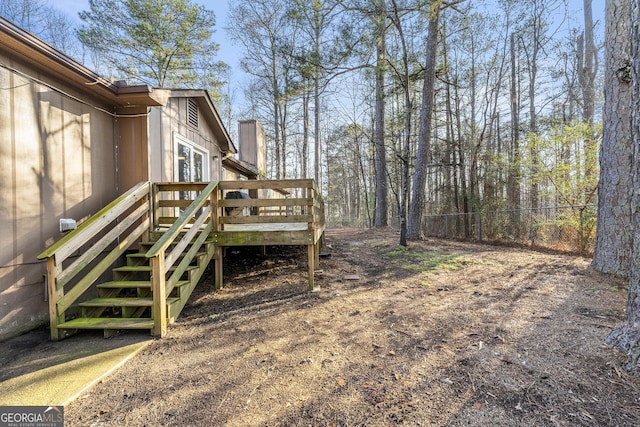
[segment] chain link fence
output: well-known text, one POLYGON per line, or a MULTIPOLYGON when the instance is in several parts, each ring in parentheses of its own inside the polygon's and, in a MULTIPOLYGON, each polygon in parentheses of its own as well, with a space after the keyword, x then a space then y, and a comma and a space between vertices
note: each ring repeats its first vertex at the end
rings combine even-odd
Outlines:
POLYGON ((575 253, 592 256, 594 247, 597 216, 597 205, 580 205, 578 206, 560 206, 531 209, 505 210, 489 212, 478 212, 463 214, 428 215, 423 218, 423 231, 426 236, 481 241, 492 243, 515 244, 575 253))

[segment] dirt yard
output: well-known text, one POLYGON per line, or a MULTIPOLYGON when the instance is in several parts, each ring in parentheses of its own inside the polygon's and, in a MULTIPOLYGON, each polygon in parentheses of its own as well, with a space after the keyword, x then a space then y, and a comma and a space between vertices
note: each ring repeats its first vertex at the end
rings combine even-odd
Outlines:
POLYGON ((589 259, 509 248, 435 240, 411 243, 407 251, 397 246, 398 236, 392 231, 329 230, 326 249, 316 280, 321 290, 306 291, 306 252, 298 248, 270 250, 266 257, 254 250, 233 254, 225 262, 226 288, 215 292, 211 278, 203 282, 167 338, 154 341, 146 350, 65 409, 66 425, 71 426, 396 426, 640 426, 640 380, 623 372, 624 357, 602 344, 607 334, 623 318, 626 299, 625 283, 589 271, 589 259))

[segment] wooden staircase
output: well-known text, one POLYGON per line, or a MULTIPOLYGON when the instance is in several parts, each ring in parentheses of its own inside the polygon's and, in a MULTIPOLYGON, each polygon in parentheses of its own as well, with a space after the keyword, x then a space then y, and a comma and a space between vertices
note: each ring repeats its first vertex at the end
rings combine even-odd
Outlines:
POLYGON ((179 315, 211 260, 221 256, 217 243, 212 238, 213 225, 217 221, 216 196, 217 182, 205 183, 145 183, 136 186, 84 222, 76 229, 38 256, 47 260, 51 340, 58 340, 82 329, 102 329, 107 337, 125 329, 144 329, 159 337, 166 335, 167 324, 174 322, 179 315), (194 200, 184 200, 184 195, 193 195, 194 200))
POLYGON ((144 329, 159 337, 165 336, 168 327, 179 315, 211 260, 215 258, 214 281, 217 289, 223 285, 221 248, 238 246, 305 245, 308 249, 308 289, 314 289, 314 271, 318 266, 321 240, 325 227, 323 199, 313 179, 298 180, 258 180, 250 181, 139 183, 40 254, 38 258, 47 260, 47 282, 51 339, 56 341, 82 329, 103 329, 106 337, 124 329, 144 329), (248 191, 251 198, 226 198, 224 192, 248 191), (232 212, 244 210, 248 215, 236 216, 232 212))
MULTIPOLYGON (((152 286, 152 268, 146 254, 157 241, 140 242, 141 251, 126 255, 126 265, 112 269, 113 280, 97 284, 97 297, 78 303, 81 309, 79 317, 58 324, 58 330, 103 329, 106 338, 121 330, 134 329, 152 330, 154 325, 152 310, 153 303, 152 286)), ((179 315, 212 258, 211 254, 215 254, 215 245, 212 240, 206 240, 171 292, 166 298, 167 323, 173 323, 179 315)), ((166 281, 177 267, 172 267, 167 274, 166 281)))

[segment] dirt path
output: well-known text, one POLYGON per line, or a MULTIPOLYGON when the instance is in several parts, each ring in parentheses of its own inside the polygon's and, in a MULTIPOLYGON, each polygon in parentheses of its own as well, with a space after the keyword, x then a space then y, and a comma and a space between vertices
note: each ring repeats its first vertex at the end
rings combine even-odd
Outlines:
POLYGON ((506 248, 433 240, 411 244, 408 251, 397 247, 398 236, 391 232, 332 230, 327 234, 328 252, 316 277, 321 289, 315 293, 306 291, 306 252, 297 250, 273 250, 270 256, 243 252, 226 261, 226 289, 214 291, 212 282, 202 283, 167 339, 156 341, 132 361, 64 410, 68 426, 154 426, 158 425, 203 426, 489 426, 640 426, 640 380, 623 373, 624 357, 604 347, 603 338, 623 318, 626 294, 622 283, 589 271, 589 259, 506 248))

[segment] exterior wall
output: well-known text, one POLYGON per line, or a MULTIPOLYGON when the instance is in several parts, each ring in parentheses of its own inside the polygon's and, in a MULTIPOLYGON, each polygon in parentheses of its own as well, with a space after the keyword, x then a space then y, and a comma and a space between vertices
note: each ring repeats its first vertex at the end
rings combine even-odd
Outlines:
POLYGON ((118 190, 119 194, 124 193, 138 183, 142 181, 146 181, 150 180, 150 170, 149 147, 147 143, 149 132, 147 115, 147 107, 140 109, 128 109, 124 112, 120 111, 118 115, 118 125, 119 139, 117 151, 118 165, 118 190))
POLYGON ((112 116, 95 108, 97 101, 80 102, 62 93, 73 93, 72 89, 51 83, 55 90, 21 74, 24 73, 45 81, 47 77, 13 62, 0 54, 0 173, 0 221, 2 225, 0 236, 0 340, 24 332, 48 321, 48 309, 44 279, 46 264, 35 257, 63 235, 59 232, 59 219, 72 218, 79 222, 111 201, 116 196, 114 125, 112 116), (19 74, 7 68, 20 69, 19 74))
POLYGON ((187 103, 189 98, 183 97, 171 97, 165 107, 154 107, 149 117, 150 176, 152 181, 164 182, 177 180, 174 176, 175 149, 176 133, 198 148, 205 150, 208 154, 210 180, 223 180, 221 163, 222 155, 219 144, 212 132, 210 123, 206 121, 202 113, 203 106, 199 105, 198 128, 189 125, 187 121, 187 103))

